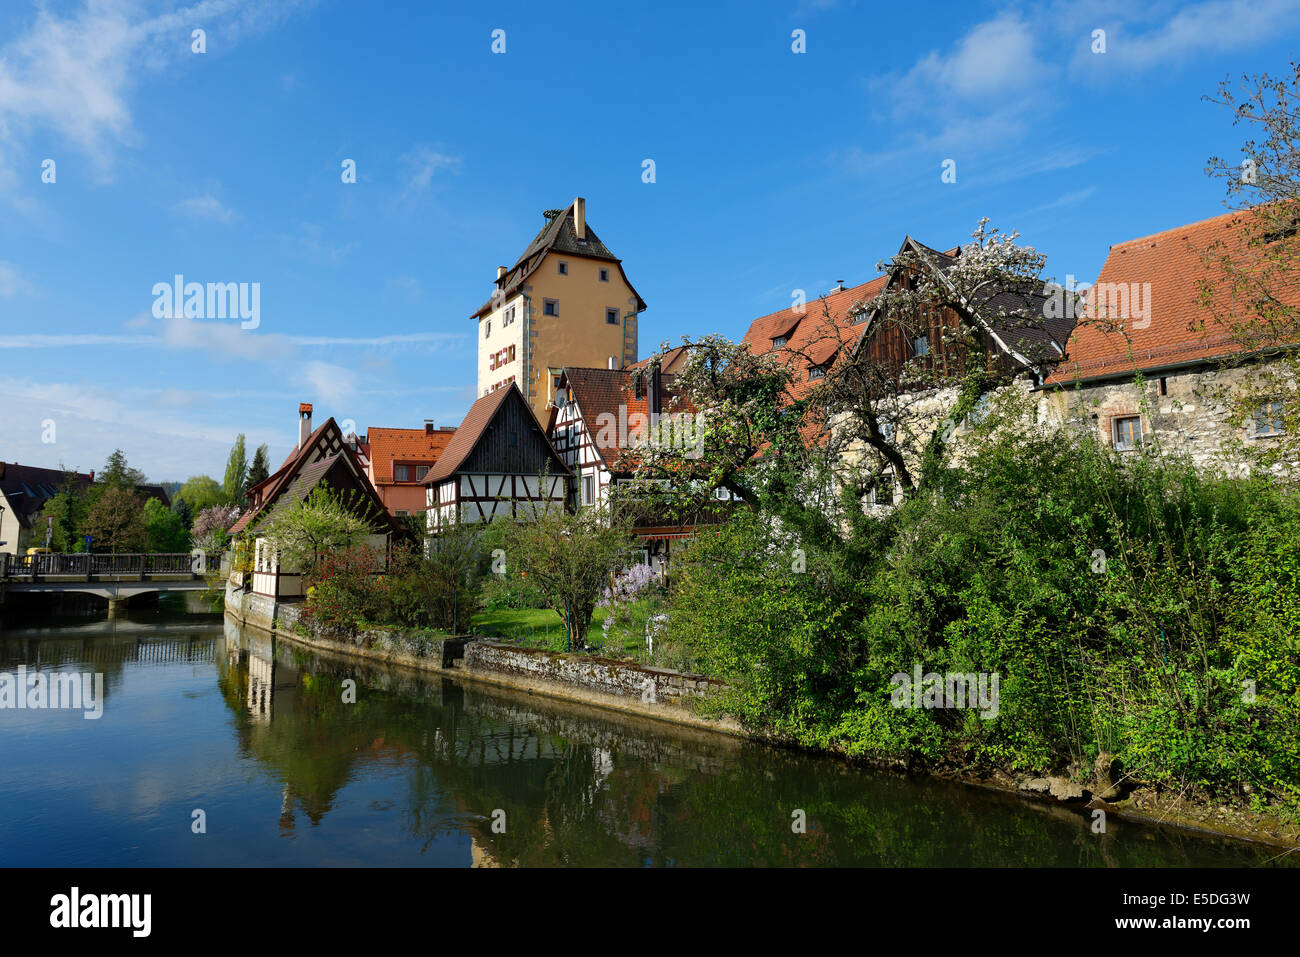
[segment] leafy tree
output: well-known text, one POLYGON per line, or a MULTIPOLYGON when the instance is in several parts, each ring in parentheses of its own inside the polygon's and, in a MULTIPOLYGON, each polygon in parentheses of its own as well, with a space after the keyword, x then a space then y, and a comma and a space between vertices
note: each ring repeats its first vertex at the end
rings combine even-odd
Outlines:
POLYGON ((206 475, 190 477, 181 487, 176 496, 184 500, 196 516, 213 505, 223 504, 222 489, 214 479, 206 475))
POLYGON ((1248 123, 1256 131, 1242 144, 1243 162, 1214 157, 1208 161, 1206 173, 1225 182, 1228 206, 1238 211, 1238 229, 1201 251, 1209 273, 1198 281, 1199 298, 1207 314, 1201 325, 1215 325, 1214 333, 1226 333, 1241 349, 1232 362, 1244 366, 1244 377, 1230 388, 1220 388, 1215 398, 1225 403, 1253 434, 1256 414, 1266 415, 1268 425, 1280 419, 1281 433, 1267 442, 1238 440, 1235 451, 1266 466, 1293 462, 1300 453, 1300 354, 1293 348, 1300 340, 1300 207, 1300 61, 1291 62, 1289 74, 1243 76, 1238 90, 1225 80, 1208 100, 1232 110, 1234 125, 1248 123))
POLYGON ((83 528, 84 533, 93 536, 92 548, 107 549, 115 553, 121 551, 142 551, 148 546, 149 534, 144 520, 140 496, 133 489, 114 484, 104 488, 90 506, 83 528))
POLYGON ((490 525, 486 543, 488 548, 500 547, 504 552, 507 568, 513 566, 538 591, 546 605, 560 615, 564 622, 570 647, 583 646, 596 604, 609 583, 610 576, 625 562, 630 544, 630 525, 605 505, 579 508, 575 514, 557 508, 536 510, 532 516, 524 520, 500 518, 490 525))
POLYGON ((373 512, 373 505, 355 496, 320 485, 313 489, 305 499, 294 498, 288 504, 278 507, 273 514, 259 525, 257 534, 264 536, 279 551, 281 564, 300 569, 310 576, 319 561, 329 553, 363 544, 366 537, 374 533, 380 516, 373 512))
POLYGON ((43 543, 44 530, 48 519, 53 519, 50 546, 54 552, 68 552, 79 551, 83 546, 81 528, 84 523, 88 506, 87 495, 81 483, 77 481, 75 471, 65 470, 64 483, 54 497, 47 501, 34 521, 34 526, 43 543))
POLYGON ((244 501, 244 494, 248 486, 248 466, 245 445, 245 435, 240 433, 229 454, 222 486, 222 493, 225 503, 229 505, 242 505, 244 501))
POLYGON ((246 488, 251 488, 259 484, 269 477, 269 454, 267 445, 264 443, 257 448, 247 475, 246 488))
POLYGON ((185 527, 180 515, 164 506, 160 500, 151 498, 145 502, 142 517, 148 540, 147 550, 156 553, 176 553, 189 551, 190 545, 190 535, 185 527))

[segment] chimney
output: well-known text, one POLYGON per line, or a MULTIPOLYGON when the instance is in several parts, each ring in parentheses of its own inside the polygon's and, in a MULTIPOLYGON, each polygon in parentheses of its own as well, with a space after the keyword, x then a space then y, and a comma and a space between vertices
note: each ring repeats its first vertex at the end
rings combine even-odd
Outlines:
POLYGON ((434 425, 434 420, 430 419, 425 420, 425 435, 431 435, 435 432, 434 425))
POLYGON ((496 276, 498 282, 505 276, 508 271, 507 267, 503 265, 499 265, 497 268, 497 278, 496 276))
POLYGON ((837 291, 841 291, 845 290, 845 282, 842 278, 837 281, 837 291))
POLYGON ((581 197, 576 197, 573 204, 574 214, 574 226, 576 237, 579 241, 586 241, 587 237, 586 229, 585 210, 585 199, 581 197))
POLYGON ((95 474, 94 470, 89 471, 89 479, 91 483, 93 483, 95 474))
POLYGON ((313 408, 310 403, 300 403, 299 410, 299 435, 297 448, 301 449, 305 444, 312 432, 312 414, 313 408))
POLYGON ((615 356, 608 356, 608 370, 618 370, 620 367, 619 357, 615 356))

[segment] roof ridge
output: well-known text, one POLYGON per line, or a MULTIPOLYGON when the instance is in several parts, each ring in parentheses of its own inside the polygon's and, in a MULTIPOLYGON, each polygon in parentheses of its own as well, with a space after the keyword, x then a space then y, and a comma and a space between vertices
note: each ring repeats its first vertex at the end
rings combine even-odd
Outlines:
POLYGON ((1119 242, 1111 245, 1111 250, 1168 237, 1200 227, 1243 215, 1249 210, 1234 210, 1223 214, 1198 221, 1170 228, 1146 235, 1119 242))

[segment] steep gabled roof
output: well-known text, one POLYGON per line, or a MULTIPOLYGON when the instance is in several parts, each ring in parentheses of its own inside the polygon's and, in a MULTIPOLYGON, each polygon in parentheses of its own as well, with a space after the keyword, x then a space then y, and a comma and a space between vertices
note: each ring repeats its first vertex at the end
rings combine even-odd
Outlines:
POLYGON ((306 481, 306 494, 343 459, 349 472, 367 498, 378 510, 375 518, 385 523, 387 530, 398 530, 367 477, 355 451, 347 444, 335 420, 331 417, 314 431, 302 445, 293 451, 278 471, 248 491, 249 505, 229 531, 232 536, 248 530, 276 509, 278 502, 294 489, 302 490, 306 481))
MULTIPOLYGON (((633 368, 615 370, 580 367, 563 367, 564 383, 580 413, 593 446, 607 468, 617 471, 622 465, 622 456, 635 450, 619 445, 619 436, 600 426, 602 416, 611 416, 606 421, 628 423, 635 416, 644 416, 648 424, 650 412, 648 391, 644 387, 638 397, 633 378, 635 373, 645 369, 644 361, 633 368)), ((668 411, 678 397, 673 388, 674 375, 664 373, 661 377, 661 410, 668 411)))
MULTIPOLYGON (((31 527, 31 518, 39 513, 47 501, 63 490, 68 474, 62 470, 20 465, 19 463, 0 463, 0 489, 13 512, 14 516, 22 527, 31 527)), ((73 482, 84 492, 93 482, 91 475, 86 473, 73 473, 73 482)))
MULTIPOLYGON (((585 224, 586 240, 578 239, 575 223, 575 201, 562 213, 549 219, 515 263, 496 283, 502 301, 514 294, 527 277, 531 275, 548 252, 552 252, 610 262, 617 266, 623 279, 636 297, 638 312, 646 310, 646 305, 623 272, 621 262, 597 236, 588 220, 585 224)), ((495 295, 476 310, 472 318, 478 318, 494 309, 495 295)))
MULTIPOLYGON (((989 335, 995 346, 1023 369, 1040 371, 1060 358, 1076 320, 1066 317, 1052 317, 1044 307, 1049 298, 1041 282, 1036 281, 1020 287, 986 288, 968 304, 982 330, 989 335), (1015 316, 1033 316, 1035 321, 1024 323, 1014 322, 1015 316)), ((935 278, 953 288, 946 274, 958 261, 962 253, 961 246, 942 252, 922 244, 909 235, 904 240, 898 254, 911 253, 928 265, 935 278)), ((879 308, 868 312, 859 344, 869 337, 879 318, 879 308)), ((886 287, 900 280, 903 272, 896 268, 887 275, 886 287)))
MULTIPOLYGON (((1192 362, 1217 360, 1243 351, 1243 344, 1215 317, 1234 306, 1226 283, 1219 283, 1209 304, 1202 305, 1198 281, 1214 277, 1203 256, 1212 245, 1223 242, 1218 252, 1246 265, 1250 260, 1248 211, 1225 214, 1112 246, 1094 288, 1089 291, 1083 320, 1074 331, 1067 349, 1067 357, 1047 381, 1051 385, 1128 375, 1192 362), (1116 291, 1121 283, 1131 294, 1135 284, 1142 301, 1142 325, 1104 314, 1102 299, 1109 284, 1116 291)), ((1300 307, 1300 288, 1276 289, 1286 306, 1300 307)))
POLYGON ((439 458, 423 480, 426 485, 444 481, 458 472, 474 451, 507 402, 518 402, 527 412, 527 416, 536 427, 541 438, 549 450, 554 464, 558 463, 559 471, 567 475, 571 472, 551 446, 545 430, 514 382, 507 387, 495 390, 475 401, 439 458))

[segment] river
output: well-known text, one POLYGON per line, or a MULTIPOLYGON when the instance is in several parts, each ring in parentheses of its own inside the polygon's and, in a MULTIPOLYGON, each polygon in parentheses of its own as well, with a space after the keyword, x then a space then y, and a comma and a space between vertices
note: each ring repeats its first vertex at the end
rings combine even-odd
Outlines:
POLYGON ((1274 858, 1275 849, 1110 818, 1105 834, 1094 834, 1088 814, 951 783, 854 768, 842 762, 510 692, 462 679, 408 673, 323 656, 213 615, 183 614, 165 603, 110 622, 88 618, 11 619, 0 633, 0 670, 104 674, 103 714, 97 721, 71 710, 0 710, 0 865, 9 866, 437 865, 442 866, 839 866, 1248 866, 1274 858))

